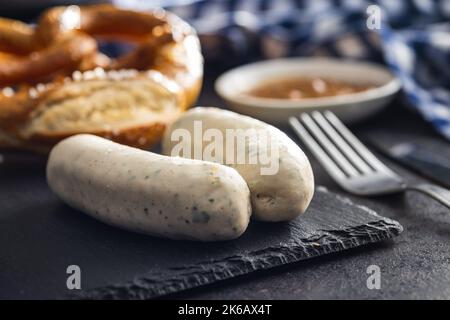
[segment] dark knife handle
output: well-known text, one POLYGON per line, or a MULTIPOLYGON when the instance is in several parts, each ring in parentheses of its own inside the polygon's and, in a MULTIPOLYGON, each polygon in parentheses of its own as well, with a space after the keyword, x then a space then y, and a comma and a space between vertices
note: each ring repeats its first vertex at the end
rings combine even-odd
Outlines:
POLYGON ((406 189, 418 191, 423 193, 429 196, 438 201, 447 207, 450 208, 450 190, 435 185, 427 184, 415 184, 417 185, 412 185, 406 186, 406 189))
POLYGON ((436 159, 433 158, 424 152, 422 151, 420 152, 416 152, 401 156, 392 156, 402 163, 407 166, 432 179, 450 189, 450 167, 449 167, 436 159))

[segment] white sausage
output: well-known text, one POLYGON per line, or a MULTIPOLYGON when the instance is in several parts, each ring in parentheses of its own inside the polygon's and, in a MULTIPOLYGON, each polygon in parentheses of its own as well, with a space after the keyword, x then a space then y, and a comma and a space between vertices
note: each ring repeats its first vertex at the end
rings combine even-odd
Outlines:
POLYGON ((246 230, 251 212, 250 195, 246 183, 236 170, 219 164, 203 161, 168 157, 122 145, 91 135, 77 135, 66 139, 55 146, 51 152, 47 166, 47 180, 50 187, 62 200, 71 206, 81 210, 106 223, 134 231, 175 239, 184 239, 208 241, 233 239, 238 237, 246 230))
MULTIPOLYGON (((301 149, 284 133, 276 128, 258 120, 229 111, 216 108, 197 107, 185 113, 166 131, 163 143, 163 153, 167 155, 174 155, 187 156, 181 152, 175 152, 182 139, 176 136, 181 131, 176 129, 185 129, 191 134, 191 153, 188 157, 216 161, 233 167, 244 177, 250 189, 251 194, 253 215, 260 220, 271 221, 280 221, 293 219, 304 212, 308 206, 312 198, 314 190, 314 179, 312 169, 307 158, 301 149), (278 169, 275 174, 263 175, 261 169, 266 166, 260 162, 253 164, 245 163, 229 163, 225 155, 227 136, 225 132, 229 129, 253 129, 264 132, 273 139, 271 144, 263 144, 258 140, 249 137, 250 142, 245 152, 249 154, 261 154, 268 150, 278 150, 274 155, 274 162, 278 164, 278 169), (200 150, 204 151, 207 144, 202 134, 198 135, 198 123, 201 123, 203 134, 209 129, 217 129, 223 134, 224 148, 222 159, 209 159, 202 153, 194 155, 195 144, 200 142, 200 150), (196 122, 197 129, 193 129, 196 122)), ((237 143, 233 152, 237 153, 237 143)))

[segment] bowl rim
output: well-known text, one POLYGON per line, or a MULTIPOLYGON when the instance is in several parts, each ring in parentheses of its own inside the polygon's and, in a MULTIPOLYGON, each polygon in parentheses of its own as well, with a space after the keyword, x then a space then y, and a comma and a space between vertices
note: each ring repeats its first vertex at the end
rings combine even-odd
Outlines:
POLYGON ((390 96, 398 92, 402 86, 400 80, 386 67, 382 65, 370 62, 336 58, 308 57, 295 57, 291 58, 271 59, 247 64, 228 70, 217 78, 214 85, 216 91, 220 97, 235 104, 262 109, 269 108, 287 109, 291 108, 307 108, 336 107, 344 105, 362 103, 390 96), (368 67, 382 72, 390 76, 390 80, 379 86, 360 92, 336 96, 313 98, 309 98, 294 100, 256 97, 240 92, 236 94, 228 94, 224 88, 230 77, 235 74, 249 68, 262 67, 265 65, 275 63, 286 63, 293 64, 297 63, 301 64, 324 63, 338 64, 342 67, 349 64, 352 68, 358 65, 368 67))

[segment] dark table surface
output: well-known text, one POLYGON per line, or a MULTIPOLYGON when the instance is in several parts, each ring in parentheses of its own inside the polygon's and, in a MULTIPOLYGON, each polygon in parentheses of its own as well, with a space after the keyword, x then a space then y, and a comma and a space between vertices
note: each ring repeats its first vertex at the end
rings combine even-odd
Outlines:
MULTIPOLYGON (((450 299, 450 210, 420 194, 410 192, 406 194, 376 198, 362 198, 349 195, 342 191, 325 173, 314 159, 310 157, 315 175, 316 185, 321 185, 333 191, 351 198, 354 203, 365 205, 382 215, 398 221, 404 226, 404 232, 392 240, 380 243, 308 260, 246 275, 168 296, 170 298, 206 299, 360 299, 381 298, 386 299, 403 298, 450 299), (368 277, 367 268, 372 265, 377 265, 381 271, 381 290, 368 290, 366 283, 368 277)), ((384 132, 400 131, 412 139, 429 139, 429 145, 442 155, 446 154, 450 160, 450 143, 440 137, 417 115, 403 106, 399 98, 387 109, 365 122, 351 128, 364 142, 376 136, 380 142, 391 140, 388 136, 378 134, 384 132)), ((223 102, 214 94, 213 85, 215 77, 220 71, 213 74, 207 74, 199 105, 224 106, 223 102)), ((405 177, 407 181, 413 182, 424 181, 421 177, 405 169, 381 156, 386 163, 405 177)), ((27 194, 30 190, 25 188, 23 200, 28 199, 27 194)), ((283 128, 296 140, 289 128, 283 128)), ((2 240, 4 244, 11 240, 6 237, 2 240)), ((28 196, 34 200, 39 193, 28 196)), ((206 70, 211 70, 211 64, 206 64, 206 70)), ((36 170, 33 166, 27 170, 36 170)), ((44 250, 50 251, 54 249, 49 248, 44 250)))
MULTIPOLYGON (((365 205, 383 215, 399 221, 405 229, 400 236, 391 241, 347 251, 244 276, 170 296, 170 298, 191 299, 373 299, 450 299, 450 210, 423 195, 413 192, 398 195, 375 198, 363 198, 349 195, 343 191, 331 180, 313 157, 308 154, 313 166, 317 185, 322 185, 338 193, 348 196, 356 202, 365 205), (365 273, 370 265, 378 265, 381 271, 381 289, 368 290, 366 283, 369 274, 365 273)), ((411 137, 430 138, 446 149, 450 149, 450 143, 441 138, 416 114, 406 107, 400 98, 382 112, 362 123, 350 127, 363 141, 367 141, 376 131, 387 129, 409 134, 411 137)), ((225 104, 214 94, 213 83, 216 73, 207 75, 199 105, 220 106, 225 104)), ((425 179, 409 171, 380 155, 383 161, 411 182, 426 181, 425 179)), ((293 136, 292 132, 286 127, 286 132, 293 136)))
MULTIPOLYGON (((189 290, 168 297, 186 299, 372 299, 450 299, 450 210, 422 195, 411 192, 401 195, 369 199, 352 196, 345 193, 329 178, 317 162, 310 156, 315 175, 316 184, 325 186, 331 190, 348 196, 356 202, 365 205, 383 215, 399 221, 405 229, 400 236, 391 241, 351 250, 240 277, 196 289, 189 290), (381 290, 369 290, 366 285, 368 275, 366 271, 369 265, 378 265, 381 270, 381 290)), ((377 130, 392 129, 418 137, 428 137, 450 149, 450 143, 445 141, 439 136, 417 115, 409 109, 398 99, 384 111, 364 122, 351 128, 364 141, 377 130)), ((224 106, 224 102, 214 94, 213 85, 217 72, 207 74, 202 95, 199 101, 199 105, 224 106)), ((387 164, 405 177, 407 181, 424 181, 425 179, 380 156, 387 164)), ((22 19, 35 17, 37 11, 24 9, 19 13, 22 19)), ((4 8, 2 15, 17 18, 17 10, 10 13, 4 8)), ((207 70, 215 66, 207 65, 207 70)), ((286 132, 293 134, 287 127, 286 132)))

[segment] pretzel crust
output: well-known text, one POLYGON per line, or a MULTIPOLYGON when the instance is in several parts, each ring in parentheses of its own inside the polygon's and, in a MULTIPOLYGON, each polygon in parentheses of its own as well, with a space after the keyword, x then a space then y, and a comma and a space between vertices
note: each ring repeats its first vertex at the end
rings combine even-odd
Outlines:
POLYGON ((198 39, 193 29, 178 17, 162 10, 151 12, 139 12, 121 9, 108 5, 56 7, 44 12, 35 28, 19 22, 0 18, 0 146, 41 151, 47 152, 55 143, 68 136, 79 133, 92 133, 122 143, 142 148, 148 148, 159 142, 166 126, 176 119, 182 112, 194 103, 200 91, 203 73, 203 62, 198 39), (96 42, 98 38, 109 40, 130 41, 136 44, 135 49, 121 57, 109 59, 98 52, 96 42), (35 84, 40 81, 51 78, 50 82, 35 84), (17 90, 12 90, 9 86, 15 86, 17 90))

